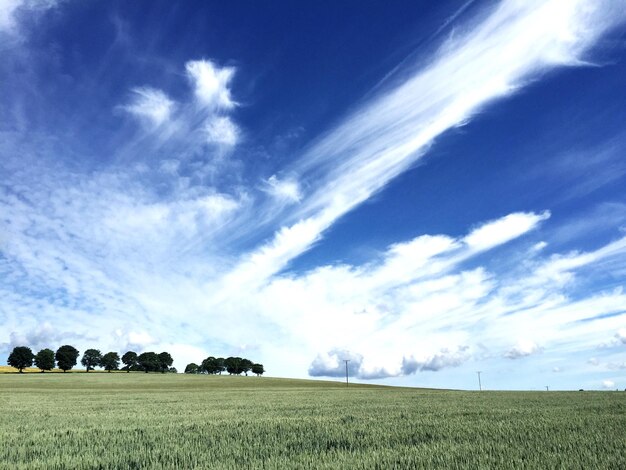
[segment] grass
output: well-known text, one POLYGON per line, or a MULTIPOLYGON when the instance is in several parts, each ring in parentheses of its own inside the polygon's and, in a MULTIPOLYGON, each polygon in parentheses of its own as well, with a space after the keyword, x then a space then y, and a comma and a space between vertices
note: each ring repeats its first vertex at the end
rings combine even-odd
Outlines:
POLYGON ((365 386, 346 387, 340 383, 266 378, 133 373, 127 374, 5 374, 0 376, 0 469, 99 468, 264 468, 268 469, 299 468, 499 468, 626 468, 626 392, 463 392, 365 386))

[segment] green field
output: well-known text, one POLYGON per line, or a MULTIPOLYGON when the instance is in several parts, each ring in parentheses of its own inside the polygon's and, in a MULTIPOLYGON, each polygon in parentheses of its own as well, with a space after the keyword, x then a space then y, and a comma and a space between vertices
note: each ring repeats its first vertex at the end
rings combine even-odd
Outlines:
POLYGON ((350 386, 338 383, 249 377, 93 373, 89 374, 0 374, 0 469, 103 468, 377 468, 381 469, 400 468, 626 468, 626 392, 463 392, 365 386, 350 386))

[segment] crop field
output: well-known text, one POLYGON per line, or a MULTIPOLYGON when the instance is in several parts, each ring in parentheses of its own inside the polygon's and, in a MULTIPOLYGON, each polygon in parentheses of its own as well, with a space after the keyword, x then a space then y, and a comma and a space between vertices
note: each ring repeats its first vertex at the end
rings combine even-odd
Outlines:
MULTIPOLYGON (((0 374, 11 373, 15 373, 19 370, 10 366, 0 366, 0 374)), ((23 370, 23 373, 41 373, 41 370, 35 367, 28 367, 23 370)), ((63 373, 62 369, 55 368, 50 371, 44 373, 63 373)), ((74 369, 67 372, 67 373, 84 372, 84 369, 74 369)))
POLYGON ((334 468, 583 468, 626 469, 626 392, 466 392, 351 385, 329 382, 248 377, 126 373, 66 374, 0 374, 0 469, 124 468, 334 468))

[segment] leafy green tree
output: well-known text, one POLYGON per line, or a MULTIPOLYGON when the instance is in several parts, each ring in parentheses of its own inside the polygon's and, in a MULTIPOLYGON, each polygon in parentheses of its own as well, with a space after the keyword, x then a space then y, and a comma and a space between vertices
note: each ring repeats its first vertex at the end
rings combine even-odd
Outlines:
POLYGON ((199 373, 199 369, 200 369, 198 365, 194 363, 191 363, 187 365, 184 372, 186 374, 195 374, 199 373))
POLYGON ((223 358, 216 358, 215 362, 216 366, 216 374, 217 372, 220 376, 222 372, 226 370, 225 363, 225 359, 223 358))
POLYGON ((122 357, 122 361, 125 365, 124 369, 128 372, 137 368, 138 366, 138 357, 137 353, 132 351, 127 351, 122 357))
POLYGON ((86 367, 86 372, 88 372, 96 367, 100 365, 102 359, 102 355, 100 351, 96 349, 87 349, 84 353, 80 363, 86 367))
POLYGON ((163 352, 158 355, 159 365, 160 371, 163 373, 167 372, 172 365, 173 361, 173 359, 171 355, 167 352, 163 352))
POLYGON ((251 370, 253 365, 252 361, 249 360, 245 358, 241 360, 240 365, 241 372, 245 373, 246 377, 247 376, 249 371, 251 370))
POLYGON ((8 365, 18 369, 19 373, 23 373, 23 369, 32 366, 33 362, 34 356, 31 349, 27 347, 23 346, 19 346, 14 348, 8 358, 8 365))
POLYGON ((218 359, 212 356, 207 357, 202 363, 201 367, 201 371, 210 374, 216 374, 222 370, 222 369, 218 363, 218 359))
POLYGON ((55 358, 59 368, 65 372, 72 369, 76 365, 78 356, 79 356, 79 351, 71 345, 63 345, 56 351, 55 358))
POLYGON ((120 358, 117 352, 108 352, 102 356, 100 364, 102 367, 110 373, 112 369, 113 370, 119 370, 120 358))
POLYGON ((137 357, 138 364, 140 369, 147 373, 150 372, 161 371, 161 363, 159 359, 159 355, 154 352, 144 352, 137 357))
POLYGON ((261 364, 253 364, 252 368, 251 369, 252 373, 256 374, 257 376, 261 376, 265 371, 263 365, 261 364))
POLYGON ((241 361, 242 363, 242 358, 238 357, 227 357, 224 362, 227 372, 231 375, 237 375, 241 374, 242 370, 241 361))
POLYGON ((178 373, 177 369, 174 367, 170 367, 168 370, 169 373, 176 373, 174 374, 178 373))
POLYGON ((41 350, 35 355, 34 360, 35 365, 40 369, 43 374, 46 370, 49 371, 53 369, 55 364, 55 359, 54 352, 50 349, 45 348, 41 350))

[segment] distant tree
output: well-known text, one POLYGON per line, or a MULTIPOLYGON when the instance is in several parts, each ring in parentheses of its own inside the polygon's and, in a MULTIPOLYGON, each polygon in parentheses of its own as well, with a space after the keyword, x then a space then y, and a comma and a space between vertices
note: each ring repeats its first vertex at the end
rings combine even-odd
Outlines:
POLYGON ((159 364, 159 368, 162 373, 163 373, 167 372, 172 365, 173 361, 173 359, 171 355, 167 352, 163 352, 158 355, 159 364))
POLYGON ((14 348, 10 355, 9 355, 7 363, 11 366, 18 369, 19 373, 23 373, 23 369, 32 366, 33 362, 34 356, 31 349, 27 347, 23 346, 19 346, 14 348))
POLYGON ((177 369, 174 367, 170 367, 168 370, 169 373, 176 373, 174 374, 178 373, 177 369))
POLYGON ((102 356, 100 364, 102 367, 110 373, 112 369, 113 370, 119 370, 120 358, 117 352, 108 352, 102 356))
POLYGON ((138 357, 137 353, 132 351, 127 351, 122 357, 122 361, 125 365, 124 369, 128 372, 138 367, 138 357))
POLYGON ((241 360, 240 365, 241 372, 245 373, 246 377, 247 376, 249 371, 251 370, 253 366, 253 362, 245 358, 241 360))
POLYGON ((200 372, 211 374, 215 374, 220 373, 223 369, 223 367, 215 357, 211 356, 205 359, 202 363, 200 368, 200 372))
POLYGON ((49 371, 53 369, 55 364, 55 359, 54 352, 50 349, 45 348, 41 350, 35 355, 34 360, 35 365, 40 369, 42 373, 47 370, 49 371))
POLYGON ((216 374, 217 372, 220 376, 222 372, 226 370, 225 361, 225 359, 223 358, 216 358, 215 362, 216 366, 216 374))
POLYGON ((252 373, 256 374, 257 376, 261 376, 265 371, 263 365, 261 364, 253 364, 252 368, 251 369, 252 373))
POLYGON ((140 369, 147 373, 152 372, 161 371, 161 363, 159 359, 159 355, 154 352, 144 352, 137 357, 138 364, 140 369))
POLYGON ((71 345, 63 345, 57 350, 55 354, 55 358, 59 368, 65 372, 72 369, 76 365, 78 356, 79 356, 79 351, 71 345))
POLYGON ((242 370, 242 358, 238 357, 227 357, 224 362, 227 372, 231 375, 237 375, 241 374, 242 370))
POLYGON ((102 356, 101 352, 96 349, 87 349, 84 353, 80 363, 86 367, 86 372, 88 372, 101 364, 102 356))
POLYGON ((191 363, 187 365, 184 372, 186 374, 195 374, 199 373, 199 367, 198 365, 194 363, 191 363))

